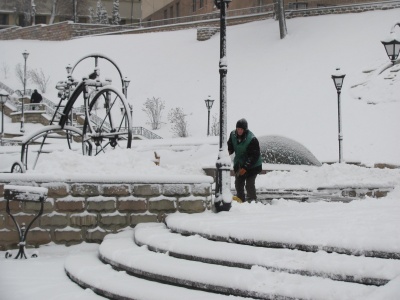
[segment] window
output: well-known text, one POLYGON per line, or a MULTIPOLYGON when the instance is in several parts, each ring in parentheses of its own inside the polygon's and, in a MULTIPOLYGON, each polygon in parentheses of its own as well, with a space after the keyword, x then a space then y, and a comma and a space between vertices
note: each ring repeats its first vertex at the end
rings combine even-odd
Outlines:
POLYGON ((0 14, 0 25, 8 25, 8 15, 6 14, 0 14))
POLYGON ((204 6, 204 0, 200 0, 199 7, 199 8, 203 8, 204 6))
POLYGON ((47 24, 47 21, 46 16, 35 16, 35 24, 47 24))
POLYGON ((197 11, 196 10, 196 0, 193 0, 193 12, 197 11))
POLYGON ((164 10, 164 19, 167 19, 168 18, 167 14, 167 10, 164 10))
POLYGON ((289 9, 307 9, 308 5, 308 3, 306 2, 296 2, 294 3, 289 3, 289 9))
POLYGON ((171 6, 170 9, 170 18, 173 18, 173 6, 171 6))

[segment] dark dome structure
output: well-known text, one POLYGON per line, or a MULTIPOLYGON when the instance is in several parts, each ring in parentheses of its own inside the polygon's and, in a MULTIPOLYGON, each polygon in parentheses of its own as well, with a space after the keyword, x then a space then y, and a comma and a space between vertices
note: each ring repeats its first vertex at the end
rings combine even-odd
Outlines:
POLYGON ((301 144, 291 139, 285 137, 279 136, 262 136, 258 138, 260 146, 263 163, 278 164, 303 165, 308 165, 321 166, 321 164, 315 156, 305 147, 301 144))

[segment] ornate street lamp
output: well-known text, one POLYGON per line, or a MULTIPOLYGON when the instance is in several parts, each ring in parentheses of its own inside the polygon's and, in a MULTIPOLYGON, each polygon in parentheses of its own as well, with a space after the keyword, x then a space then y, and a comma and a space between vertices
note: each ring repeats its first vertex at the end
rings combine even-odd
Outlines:
POLYGON ((331 76, 334 82, 338 97, 338 130, 339 150, 339 164, 340 162, 341 164, 343 155, 342 154, 342 143, 343 137, 341 129, 342 129, 341 118, 341 107, 340 96, 344 78, 346 74, 341 73, 339 68, 338 67, 335 74, 331 76))
POLYGON ((72 67, 69 63, 66 67, 66 70, 68 75, 71 74, 72 68, 72 67))
POLYGON ((384 46, 388 56, 392 63, 394 65, 399 55, 400 49, 400 40, 396 38, 395 34, 394 33, 395 27, 398 26, 400 27, 400 22, 394 25, 391 30, 390 33, 389 37, 384 40, 381 41, 384 46))
POLYGON ((4 89, 0 90, 0 103, 2 106, 2 120, 1 133, 0 137, 1 141, 1 146, 3 146, 4 127, 4 105, 6 102, 9 96, 9 95, 4 89))
POLYGON ((22 110, 21 121, 21 125, 20 132, 24 133, 25 132, 24 125, 24 100, 26 93, 26 65, 27 59, 29 55, 29 53, 25 50, 22 54, 24 58, 25 63, 24 64, 24 94, 22 98, 22 110))
POLYGON ((213 105, 214 100, 212 100, 211 101, 210 96, 208 96, 208 99, 204 100, 207 108, 208 110, 208 119, 207 132, 207 136, 211 135, 210 134, 210 111, 213 105))
POLYGON ((124 86, 123 89, 125 98, 127 98, 127 93, 128 87, 130 83, 130 80, 126 77, 124 77, 123 82, 124 82, 124 86))
POLYGON ((214 206, 217 212, 224 211, 230 211, 232 199, 231 188, 231 180, 230 175, 231 163, 227 148, 227 81, 226 79, 228 70, 226 52, 226 11, 231 0, 214 0, 215 5, 220 11, 220 59, 219 63, 220 83, 220 117, 219 152, 218 159, 216 163, 217 172, 216 177, 214 206))

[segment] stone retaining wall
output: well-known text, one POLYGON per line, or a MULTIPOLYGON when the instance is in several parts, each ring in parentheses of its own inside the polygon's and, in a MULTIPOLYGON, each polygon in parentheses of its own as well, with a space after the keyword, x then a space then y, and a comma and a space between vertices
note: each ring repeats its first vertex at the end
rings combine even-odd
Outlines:
MULTIPOLYGON (((201 178, 192 182, 185 181, 179 178, 174 182, 168 179, 164 180, 155 178, 154 183, 146 182, 110 179, 108 183, 103 180, 74 180, 54 181, 31 177, 25 174, 0 174, 0 251, 17 247, 18 236, 15 226, 11 218, 6 214, 6 202, 4 198, 4 185, 10 184, 17 185, 38 186, 48 188, 48 197, 44 207, 44 213, 32 226, 27 238, 28 245, 37 246, 51 242, 68 245, 84 242, 101 242, 106 234, 116 232, 143 222, 162 222, 167 214, 178 212, 187 213, 199 213, 211 208, 211 188, 212 178, 205 176, 196 176, 201 178)), ((28 225, 40 208, 40 203, 10 201, 10 209, 19 224, 23 222, 28 225)))

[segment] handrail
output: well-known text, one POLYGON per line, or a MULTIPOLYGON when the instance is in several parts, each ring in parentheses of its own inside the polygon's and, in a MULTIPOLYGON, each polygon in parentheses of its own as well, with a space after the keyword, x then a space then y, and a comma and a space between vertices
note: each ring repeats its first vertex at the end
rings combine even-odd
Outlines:
POLYGON ((132 134, 135 135, 140 135, 145 137, 149 139, 162 139, 162 137, 161 137, 147 129, 142 127, 133 127, 132 130, 132 134))

